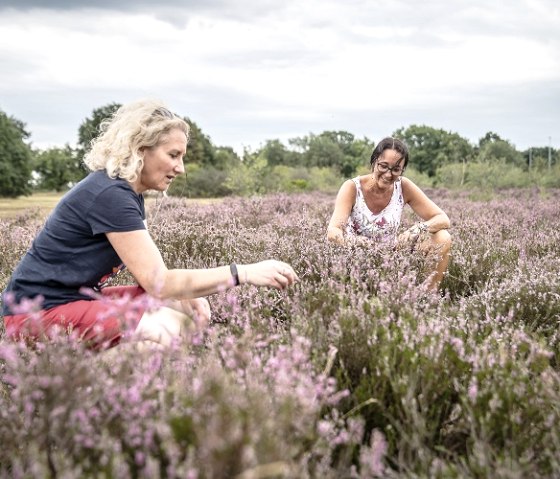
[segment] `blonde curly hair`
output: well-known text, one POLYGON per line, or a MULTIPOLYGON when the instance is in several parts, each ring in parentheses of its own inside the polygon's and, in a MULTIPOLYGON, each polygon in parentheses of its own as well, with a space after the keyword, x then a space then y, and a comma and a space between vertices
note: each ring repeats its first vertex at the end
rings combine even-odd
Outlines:
POLYGON ((105 170, 111 178, 121 178, 133 183, 138 177, 144 165, 142 150, 143 148, 156 146, 160 141, 161 137, 174 129, 179 129, 185 133, 188 142, 190 126, 181 118, 173 113, 161 102, 157 100, 141 100, 121 106, 112 117, 102 122, 100 126, 101 133, 96 139, 92 140, 91 149, 84 157, 84 163, 92 171, 105 170))

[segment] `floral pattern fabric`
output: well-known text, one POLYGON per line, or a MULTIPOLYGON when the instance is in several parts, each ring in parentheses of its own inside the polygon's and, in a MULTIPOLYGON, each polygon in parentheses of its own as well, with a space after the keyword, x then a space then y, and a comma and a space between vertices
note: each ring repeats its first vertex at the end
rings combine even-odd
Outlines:
POLYGON ((355 203, 349 217, 346 229, 347 234, 364 236, 369 238, 395 241, 400 224, 402 212, 404 205, 401 182, 397 180, 394 184, 394 190, 391 198, 387 206, 378 214, 374 214, 367 206, 360 183, 359 176, 353 179, 357 191, 355 203))

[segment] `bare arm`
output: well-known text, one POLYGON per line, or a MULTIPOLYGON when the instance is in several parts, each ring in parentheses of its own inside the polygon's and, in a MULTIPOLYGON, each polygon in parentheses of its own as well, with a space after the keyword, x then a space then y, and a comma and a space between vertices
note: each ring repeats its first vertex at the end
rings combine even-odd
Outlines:
MULTIPOLYGON (((162 256, 147 230, 138 230, 129 232, 107 233, 107 238, 123 262, 137 281, 150 295, 162 299, 183 299, 200 297, 218 292, 233 286, 233 282, 229 266, 224 266, 207 269, 168 269, 164 263, 162 256)), ((259 286, 268 286, 280 289, 284 288, 297 280, 297 276, 290 265, 279 261, 268 260, 262 262, 245 265, 238 265, 240 283, 247 283, 259 286)))
POLYGON ((407 178, 403 177, 402 180, 403 195, 405 202, 410 205, 413 210, 423 221, 430 233, 434 233, 440 230, 450 228, 450 221, 446 213, 431 200, 427 196, 420 188, 407 178))
POLYGON ((340 244, 344 244, 344 229, 352 210, 356 197, 356 188, 352 180, 348 180, 344 182, 339 191, 335 203, 335 207, 328 226, 327 233, 327 240, 340 244))

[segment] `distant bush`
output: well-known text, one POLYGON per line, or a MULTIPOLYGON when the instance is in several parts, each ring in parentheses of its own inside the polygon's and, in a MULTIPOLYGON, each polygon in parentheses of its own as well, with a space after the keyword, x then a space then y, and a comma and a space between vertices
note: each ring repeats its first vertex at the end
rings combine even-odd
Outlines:
POLYGON ((203 167, 196 164, 187 164, 185 174, 175 178, 168 191, 171 196, 182 196, 192 198, 211 198, 227 196, 232 194, 232 190, 225 184, 228 176, 227 171, 217 169, 211 166, 207 166, 203 167))
POLYGON ((555 188, 560 185, 560 168, 554 167, 550 170, 544 168, 527 170, 502 161, 491 162, 452 163, 439 167, 436 172, 434 185, 452 189, 463 188, 487 190, 515 188, 542 187, 550 187, 555 188))
POLYGON ((484 162, 472 162, 467 165, 465 183, 468 186, 482 188, 512 188, 529 186, 532 179, 530 175, 519 167, 503 162, 488 163, 484 162))
POLYGON ((426 174, 418 171, 412 166, 408 166, 404 174, 404 175, 411 180, 418 186, 421 188, 428 188, 433 186, 434 182, 433 178, 430 177, 426 174))
MULTIPOLYGON (((313 167, 278 165, 269 166, 265 157, 253 156, 248 161, 237 163, 226 170, 218 169, 212 166, 201 166, 193 163, 186 166, 186 177, 182 175, 176 178, 169 189, 169 194, 173 196, 183 196, 191 198, 209 198, 229 196, 241 196, 264 195, 272 193, 300 193, 317 191, 335 194, 345 179, 334 167, 313 167)), ((407 168, 405 175, 421 188, 467 189, 472 191, 489 192, 502 189, 535 187, 552 188, 560 188, 560 166, 555 165, 550 170, 545 166, 535 167, 529 171, 501 160, 490 162, 473 161, 462 163, 448 163, 439 167, 433 177, 418 171, 413 164, 407 168)), ((371 174, 371 167, 362 165, 353 176, 371 174)))
POLYGON ((280 165, 269 167, 262 158, 258 158, 252 163, 235 165, 228 170, 221 170, 208 165, 204 167, 194 164, 186 164, 186 175, 177 176, 168 191, 171 196, 180 196, 192 198, 211 198, 235 195, 241 196, 262 195, 270 193, 296 193, 317 191, 335 193, 343 180, 334 168, 328 167, 299 167, 280 165))
POLYGON ((560 188, 560 164, 556 164, 550 169, 544 167, 539 171, 535 171, 534 173, 537 178, 538 184, 541 186, 549 188, 560 188))
POLYGON ((467 167, 466 163, 451 163, 444 165, 437 168, 435 178, 435 183, 439 186, 451 189, 459 188, 464 186, 466 181, 467 167))
POLYGON ((301 167, 291 167, 277 164, 266 178, 265 189, 268 192, 283 192, 287 193, 319 191, 332 193, 336 192, 342 180, 339 174, 332 167, 313 167, 309 168, 301 167))

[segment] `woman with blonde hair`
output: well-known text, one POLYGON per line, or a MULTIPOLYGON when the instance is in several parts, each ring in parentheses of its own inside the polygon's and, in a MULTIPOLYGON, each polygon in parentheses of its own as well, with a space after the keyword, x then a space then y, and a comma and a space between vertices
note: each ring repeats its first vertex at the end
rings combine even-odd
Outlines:
POLYGON ((3 312, 7 335, 15 339, 48 336, 53 327, 68 329, 94 348, 119 344, 124 326, 118 317, 111 314, 110 304, 102 298, 147 295, 164 303, 153 310, 137 309, 131 313, 135 334, 140 340, 168 345, 181 334, 189 317, 196 316, 203 321, 210 321, 210 308, 205 296, 245 283, 282 289, 294 283, 298 277, 289 264, 274 260, 242 265, 233 264, 209 269, 168 269, 147 229, 143 193, 149 190, 164 192, 177 176, 184 173, 183 158, 187 152, 189 125, 158 101, 144 100, 125 105, 118 109, 111 119, 102 124, 102 133, 94 142, 84 161, 91 172, 62 198, 14 272, 4 292, 3 312), (126 266, 138 284, 133 286, 107 286, 108 280, 126 266), (41 300, 41 311, 32 314, 20 311, 22 300, 41 300))

